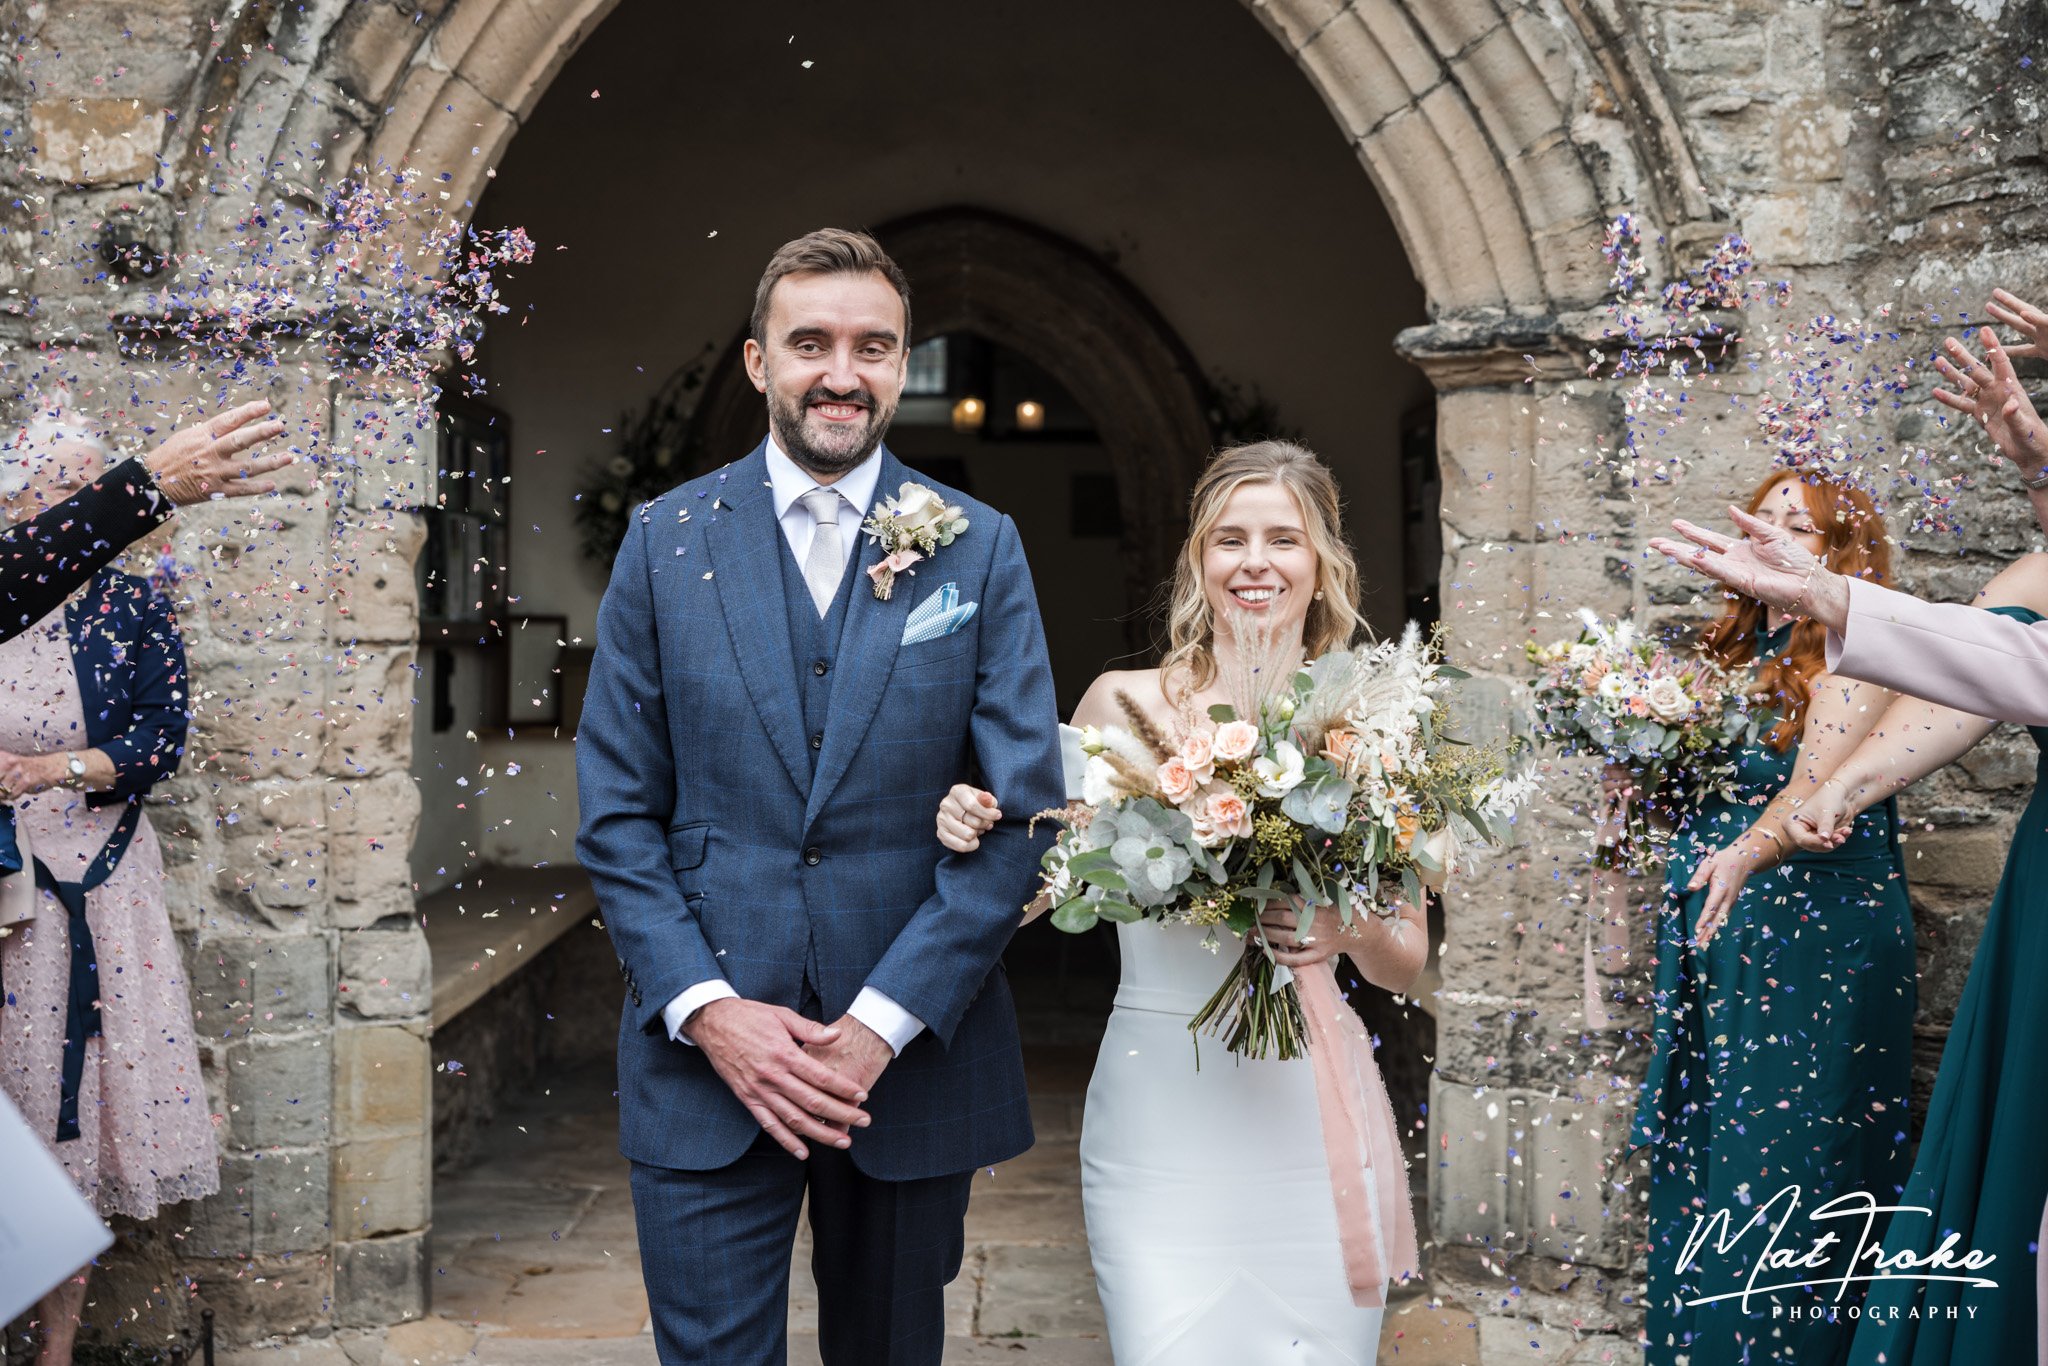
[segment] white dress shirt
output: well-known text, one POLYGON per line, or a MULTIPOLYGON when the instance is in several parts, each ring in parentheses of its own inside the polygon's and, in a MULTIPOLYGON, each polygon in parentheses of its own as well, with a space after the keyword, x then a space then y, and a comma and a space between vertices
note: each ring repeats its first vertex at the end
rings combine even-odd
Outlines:
MULTIPOLYGON (((805 564, 816 529, 811 515, 800 499, 815 488, 826 487, 839 495, 839 539, 847 557, 849 573, 861 538, 861 530, 879 480, 880 456, 878 451, 831 485, 822 485, 781 451, 771 435, 765 454, 774 512, 798 564, 805 564)), ((882 1037, 897 1055, 924 1027, 923 1022, 885 994, 870 987, 862 987, 847 1013, 882 1037)), ((663 1009, 663 1018, 671 1039, 693 1045, 683 1026, 690 1016, 709 1002, 738 995, 722 976, 689 986, 663 1009)))

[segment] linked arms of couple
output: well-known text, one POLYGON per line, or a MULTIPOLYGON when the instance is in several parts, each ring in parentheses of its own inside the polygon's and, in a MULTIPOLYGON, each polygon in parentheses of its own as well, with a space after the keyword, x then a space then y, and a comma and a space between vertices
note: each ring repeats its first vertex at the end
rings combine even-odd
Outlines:
MULTIPOLYGON (((1332 907, 1320 908, 1305 931, 1293 909, 1274 908, 1262 919, 1261 930, 1273 950, 1274 960, 1293 969, 1328 960, 1340 952, 1349 956, 1369 981, 1389 991, 1405 993, 1412 987, 1427 960, 1427 927, 1423 908, 1401 904, 1398 915, 1390 920, 1371 914, 1355 914, 1351 926, 1345 926, 1332 907)), ((979 848, 980 836, 995 826, 1003 817, 995 794, 968 784, 957 784, 942 801, 936 822, 939 841, 954 854, 969 854, 979 848)), ((1028 924, 1051 909, 1050 898, 1042 892, 1023 911, 1023 923, 1028 924)))

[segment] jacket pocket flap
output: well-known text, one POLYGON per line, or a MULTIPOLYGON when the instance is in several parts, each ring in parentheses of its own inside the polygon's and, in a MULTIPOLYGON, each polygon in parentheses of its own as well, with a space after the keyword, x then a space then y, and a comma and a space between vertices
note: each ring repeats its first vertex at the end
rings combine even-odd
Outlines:
POLYGON ((672 869, 679 871, 695 868, 702 864, 705 856, 709 828, 707 824, 697 824, 670 829, 667 834, 670 862, 672 869))

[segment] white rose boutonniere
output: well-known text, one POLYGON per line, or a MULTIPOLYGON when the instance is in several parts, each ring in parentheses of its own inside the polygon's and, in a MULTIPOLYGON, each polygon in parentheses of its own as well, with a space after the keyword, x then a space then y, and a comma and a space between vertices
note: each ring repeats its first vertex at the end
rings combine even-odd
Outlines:
POLYGON ((896 575, 928 557, 966 531, 969 524, 960 507, 945 504, 942 498, 927 486, 906 481, 895 498, 882 500, 863 525, 864 532, 885 551, 885 559, 869 568, 877 600, 890 600, 896 575))

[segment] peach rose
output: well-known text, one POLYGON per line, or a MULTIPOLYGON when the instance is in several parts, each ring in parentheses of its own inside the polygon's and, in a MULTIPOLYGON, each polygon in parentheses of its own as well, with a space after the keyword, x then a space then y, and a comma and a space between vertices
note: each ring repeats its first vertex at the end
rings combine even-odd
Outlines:
POLYGON ((1246 721, 1231 721, 1223 724, 1215 730, 1212 745, 1215 761, 1230 763, 1241 761, 1256 751, 1260 739, 1257 727, 1246 721))
POLYGON ((1209 797, 1205 811, 1207 824, 1219 836, 1226 838, 1249 838, 1253 833, 1253 822, 1250 808, 1241 796, 1230 788, 1213 792, 1209 797))
POLYGON ((1207 730, 1195 730, 1184 739, 1179 758, 1183 760, 1197 783, 1206 783, 1213 778, 1215 756, 1212 735, 1207 730))
POLYGON ((1339 728, 1328 731, 1325 736, 1325 745, 1320 755, 1340 768, 1344 768, 1349 757, 1358 744, 1359 737, 1355 732, 1339 728))
POLYGON ((1396 849, 1402 852, 1408 851, 1419 828, 1419 816, 1411 812, 1397 813, 1396 822, 1397 831, 1396 840, 1396 849))
POLYGON ((1160 764, 1156 772, 1156 780, 1163 795, 1176 806, 1182 805, 1199 787, 1184 758, 1177 755, 1160 764))

